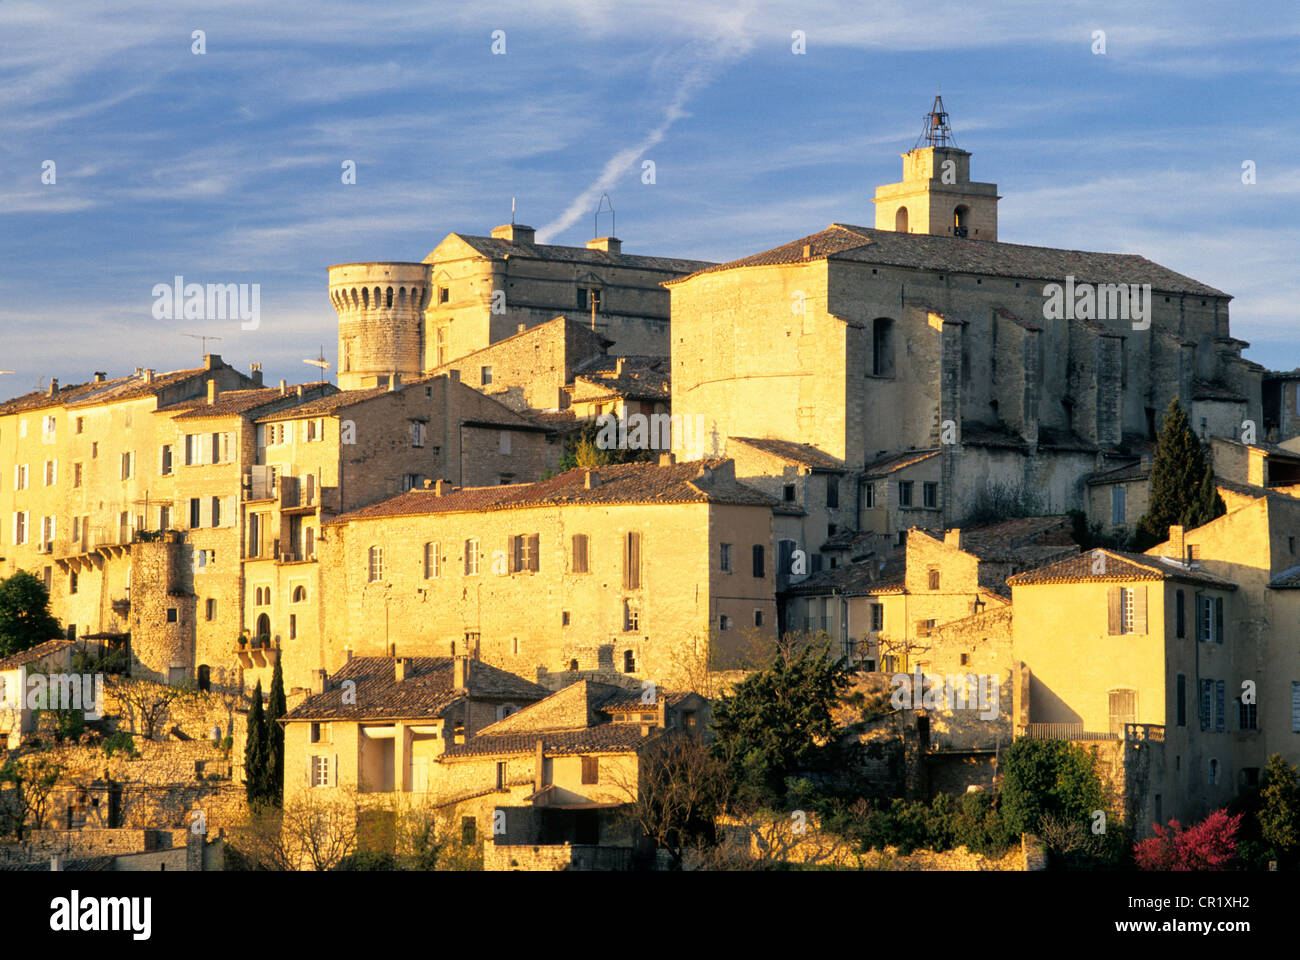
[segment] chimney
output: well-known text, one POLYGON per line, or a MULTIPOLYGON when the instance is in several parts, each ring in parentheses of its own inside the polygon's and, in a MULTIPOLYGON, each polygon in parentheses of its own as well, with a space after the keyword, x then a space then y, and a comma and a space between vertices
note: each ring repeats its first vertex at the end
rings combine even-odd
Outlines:
POLYGON ((406 679, 408 674, 409 659, 404 657, 399 657, 394 660, 395 666, 395 680, 400 683, 406 679))
POLYGON ((434 485, 435 495, 439 497, 445 496, 451 493, 452 487, 450 481, 443 479, 438 479, 434 485))
POLYGON ((520 224, 508 224, 494 227, 491 232, 491 236, 496 239, 502 239, 513 243, 530 244, 535 243, 535 231, 533 227, 520 224))
POLYGON ((587 469, 584 473, 584 489, 593 489, 599 486, 601 482, 601 478, 599 472, 593 469, 587 469))
POLYGON ((962 532, 960 528, 955 528, 948 530, 945 534, 944 541, 945 545, 958 550, 962 550, 962 532))
POLYGON ((204 368, 209 371, 223 367, 221 356, 216 354, 206 354, 204 357, 204 368))
POLYGON ((616 358, 615 371, 615 376, 621 378, 624 372, 626 361, 623 357, 616 358))
POLYGON ((811 259, 812 255, 812 249, 811 244, 803 244, 802 257, 806 260, 811 259))
POLYGON ((593 250, 599 250, 613 254, 621 254, 621 240, 611 236, 598 238, 593 239, 586 241, 586 248, 593 250))
POLYGON ((400 387, 400 374, 395 372, 389 377, 388 386, 389 392, 394 392, 400 387))
POLYGON ((321 669, 315 671, 313 679, 312 690, 313 694, 317 695, 325 693, 327 674, 325 670, 321 669))
POLYGON ((302 383, 296 386, 296 393, 298 398, 302 399, 305 395, 305 387, 302 383))
POLYGON ((535 765, 534 786, 535 792, 540 792, 544 786, 544 744, 542 740, 538 739, 536 744, 535 753, 535 765))
POLYGON ((353 658, 353 652, 350 646, 344 647, 346 662, 351 662, 353 658))
POLYGON ((388 656, 396 658, 396 643, 391 641, 388 645, 388 656))
POLYGON ((105 382, 106 378, 106 372, 102 371, 95 371, 94 374, 94 383, 100 383, 105 382))
POLYGON ((428 490, 433 488, 434 482, 431 478, 426 478, 423 482, 424 489, 428 490))
POLYGON ((51 863, 50 868, 52 872, 62 872, 64 868, 63 864, 64 862, 62 854, 56 853, 51 856, 50 864, 51 863))
POLYGON ((219 389, 215 379, 209 379, 207 382, 207 404, 210 406, 215 404, 219 396, 219 389))
POLYGON ((526 323, 517 323, 517 333, 523 333, 527 328, 526 323))
POLYGON ((281 396, 288 396, 287 382, 285 379, 281 379, 279 383, 279 387, 281 396))
POLYGON ((1187 555, 1184 536, 1185 531, 1183 525, 1176 525, 1170 524, 1168 532, 1168 541, 1175 557, 1184 562, 1190 559, 1187 555))
POLYGON ((250 363, 250 377, 257 387, 263 387, 263 382, 262 365, 259 363, 250 363))
POLYGON ((670 452, 660 453, 658 461, 659 466, 664 467, 673 466, 676 462, 674 453, 670 452))
POLYGON ((448 378, 451 382, 456 384, 460 383, 460 371, 455 369, 447 371, 448 378))
POLYGON ((457 656, 454 658, 453 673, 454 689, 464 691, 467 687, 467 675, 469 656, 457 656))
POLYGON ((142 372, 145 384, 152 384, 154 379, 155 370, 151 368, 145 368, 142 372))
POLYGON ((52 397, 57 394, 59 387, 59 380, 56 378, 52 378, 48 390, 48 395, 52 397))

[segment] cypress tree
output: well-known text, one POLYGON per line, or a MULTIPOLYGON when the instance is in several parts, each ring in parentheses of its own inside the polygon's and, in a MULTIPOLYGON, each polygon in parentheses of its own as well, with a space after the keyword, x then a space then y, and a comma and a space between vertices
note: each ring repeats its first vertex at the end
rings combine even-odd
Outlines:
POLYGON ((1135 549, 1144 550, 1167 539, 1170 525, 1199 526, 1227 511, 1216 489, 1211 465, 1205 448, 1192 431, 1186 414, 1175 397, 1167 409, 1155 449, 1150 478, 1150 498, 1147 512, 1138 523, 1134 536, 1135 549))
POLYGON ((287 705, 282 674, 281 660, 278 656, 274 667, 268 708, 266 716, 266 725, 269 761, 268 766, 268 798, 271 803, 278 805, 282 802, 284 783, 284 726, 277 721, 287 713, 287 705))
POLYGON ((269 752, 262 698, 262 686, 258 679, 247 719, 247 739, 245 751, 245 775, 246 797, 250 805, 260 805, 267 797, 269 752))

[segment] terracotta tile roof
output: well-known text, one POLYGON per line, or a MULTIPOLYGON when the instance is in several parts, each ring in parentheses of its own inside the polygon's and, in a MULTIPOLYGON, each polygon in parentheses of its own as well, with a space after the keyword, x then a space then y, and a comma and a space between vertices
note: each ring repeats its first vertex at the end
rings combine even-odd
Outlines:
POLYGON ((335 517, 330 523, 391 517, 428 515, 449 512, 472 512, 570 504, 601 503, 609 504, 718 503, 772 507, 777 501, 735 480, 706 474, 727 461, 703 460, 664 465, 640 462, 602 466, 593 472, 601 479, 591 490, 585 487, 586 470, 575 469, 535 483, 459 488, 439 497, 434 489, 415 490, 335 517))
POLYGON ((133 378, 125 377, 99 382, 91 382, 62 386, 53 394, 46 390, 34 391, 0 403, 0 415, 8 414, 64 405, 85 397, 90 393, 122 384, 133 378))
POLYGON ((630 399, 659 400, 669 400, 671 393, 669 376, 651 369, 625 366, 621 376, 611 373, 589 373, 576 376, 573 384, 564 388, 578 401, 608 397, 621 397, 630 399))
MULTIPOLYGON (((278 402, 290 403, 297 400, 296 385, 289 387, 289 394, 282 394, 278 387, 225 391, 219 395, 216 403, 209 405, 203 397, 185 401, 159 408, 156 412, 165 413, 177 411, 172 419, 181 420, 245 414, 278 402)), ((339 390, 328 382, 314 382, 301 385, 309 395, 324 393, 333 394, 339 390)))
POLYGON ((844 472, 845 468, 842 462, 810 445, 781 439, 732 436, 727 440, 741 443, 790 462, 807 466, 817 469, 844 472))
POLYGON ((938 455, 940 451, 936 449, 908 451, 887 456, 868 463, 864 469, 864 479, 873 479, 880 478, 938 455))
POLYGON ((258 418, 259 423, 290 419, 329 416, 340 410, 375 398, 391 392, 397 392, 413 386, 414 382, 408 382, 401 385, 397 391, 391 391, 386 387, 380 387, 342 391, 299 403, 287 409, 258 418))
POLYGON ((466 690, 457 690, 454 685, 454 660, 450 657, 407 657, 407 677, 400 682, 395 679, 395 659, 391 657, 356 657, 329 678, 324 693, 311 696, 286 714, 285 720, 364 720, 437 718, 451 704, 464 698, 528 702, 542 699, 550 693, 543 687, 478 660, 468 660, 466 690), (344 680, 356 683, 352 690, 355 702, 344 703, 344 680))
POLYGON ((851 550, 855 547, 874 542, 878 535, 866 531, 840 530, 823 543, 820 550, 824 551, 831 550, 851 550))
POLYGON ((132 376, 99 384, 84 385, 90 387, 103 387, 108 389, 85 391, 82 396, 68 402, 68 406, 89 406, 107 402, 117 402, 155 395, 163 389, 191 379, 197 379, 211 372, 204 367, 200 367, 153 375, 152 382, 146 382, 143 376, 132 376))
POLYGON ((1093 568, 1097 561, 1096 550, 1087 551, 1066 559, 1008 578, 1007 583, 1011 586, 1087 582, 1122 582, 1172 579, 1236 590, 1235 582, 1195 569, 1191 569, 1170 558, 1103 549, 1105 573, 1094 573, 1093 568))
POLYGON ((633 712, 637 713, 657 710, 659 706, 675 707, 694 694, 690 691, 669 691, 656 688, 656 702, 647 704, 642 702, 639 694, 634 693, 630 695, 613 697, 600 705, 599 710, 606 714, 633 712))
POLYGON ((985 561, 1021 562, 1037 558, 1041 563, 1045 557, 1055 557, 1063 551, 1077 552, 1078 546, 1073 540, 1071 519, 1067 516, 1048 516, 1011 519, 991 524, 963 529, 961 550, 985 561))
POLYGON ((465 743, 448 746, 442 758, 486 756, 504 756, 535 753, 538 741, 542 741, 544 753, 548 755, 563 755, 635 751, 640 746, 658 735, 657 728, 648 735, 642 736, 639 724, 614 724, 610 723, 578 730, 551 730, 502 734, 483 734, 468 738, 465 743))
MULTIPOLYGON (((1175 272, 1138 255, 1091 252, 881 230, 835 222, 820 232, 751 256, 706 268, 692 275, 749 266, 795 263, 807 260, 833 259, 870 264, 906 267, 921 270, 1058 281, 1073 275, 1078 283, 1150 283, 1155 291, 1227 297, 1223 292, 1175 272), (810 248, 808 257, 803 256, 805 246, 810 248)), ((667 286, 682 282, 689 277, 668 282, 667 286)))
POLYGON ((562 410, 522 411, 521 416, 548 430, 564 434, 578 431, 590 421, 585 418, 580 420, 572 409, 562 410))
POLYGON ((790 587, 786 593, 796 596, 817 595, 828 595, 833 591, 848 596, 858 596, 904 592, 905 572, 905 551, 900 548, 884 558, 873 556, 854 563, 840 565, 833 569, 825 569, 790 587))
POLYGON ((709 261, 699 261, 673 258, 612 253, 580 247, 519 242, 498 238, 457 233, 452 234, 484 256, 500 259, 508 255, 514 258, 529 258, 554 262, 569 262, 600 266, 616 266, 683 274, 698 271, 711 265, 709 261))
POLYGON ((64 639, 51 639, 26 650, 17 652, 0 660, 0 670, 10 670, 35 662, 73 646, 74 642, 64 639))
POLYGON ((656 355, 623 355, 619 356, 603 354, 591 357, 576 364, 573 369, 574 375, 616 370, 618 360, 623 359, 625 367, 650 370, 668 375, 670 371, 670 357, 656 355))

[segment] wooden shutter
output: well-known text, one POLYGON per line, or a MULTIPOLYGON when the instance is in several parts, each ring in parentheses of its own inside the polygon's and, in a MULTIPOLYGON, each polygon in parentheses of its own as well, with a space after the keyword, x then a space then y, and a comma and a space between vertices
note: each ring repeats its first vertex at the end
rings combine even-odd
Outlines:
POLYGON ((1148 589, 1144 586, 1133 588, 1134 597, 1133 602, 1133 617, 1134 621, 1132 632, 1145 635, 1148 631, 1147 600, 1148 589))
POLYGON ((639 589, 641 584, 640 579, 640 546, 641 534, 637 532, 628 532, 625 538, 624 547, 624 589, 639 589))
POLYGON ((1201 686, 1199 699, 1200 729, 1204 731, 1210 729, 1211 699, 1212 695, 1213 681, 1208 679, 1204 679, 1199 682, 1201 686))
POLYGON ((513 535, 508 538, 507 552, 508 564, 508 572, 512 573, 517 572, 522 568, 522 537, 513 535))
POLYGON ((572 573, 588 573, 588 542, 586 534, 577 534, 572 537, 573 565, 572 573))
POLYGON ((1214 605, 1215 631, 1214 638, 1217 643, 1224 643, 1224 620, 1223 597, 1215 597, 1213 600, 1214 605))
POLYGON ((338 783, 338 755, 333 755, 329 773, 330 785, 337 787, 338 783))
POLYGON ((1108 635, 1118 635, 1123 633, 1122 612, 1122 593, 1120 587, 1110 587, 1108 591, 1108 635))
POLYGON ((540 538, 539 534, 533 534, 528 537, 529 557, 528 569, 533 572, 539 572, 539 556, 540 538))

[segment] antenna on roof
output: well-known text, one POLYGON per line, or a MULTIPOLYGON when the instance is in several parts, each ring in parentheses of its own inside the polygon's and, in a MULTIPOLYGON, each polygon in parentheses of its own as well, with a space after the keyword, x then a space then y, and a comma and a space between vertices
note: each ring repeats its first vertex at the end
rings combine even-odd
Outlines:
POLYGON ((956 146, 948 120, 948 114, 945 110, 941 95, 937 93, 930 112, 925 116, 923 130, 913 149, 920 148, 923 143, 933 147, 956 146))
POLYGON ((601 235, 599 229, 599 218, 604 209, 604 205, 608 203, 608 212, 611 218, 611 227, 609 236, 616 236, 615 215, 614 206, 611 199, 607 193, 603 193, 598 204, 597 210, 594 215, 593 232, 593 237, 598 237, 601 235))
POLYGON ((512 196, 511 207, 511 213, 512 211, 511 222, 512 226, 515 225, 516 219, 516 198, 512 196))
POLYGON ((207 357, 206 344, 208 340, 220 340, 224 338, 218 336, 208 335, 182 334, 182 336, 193 339, 199 339, 201 342, 202 357, 207 357))
POLYGON ((323 344, 320 349, 320 354, 318 358, 314 359, 309 359, 305 358, 302 362, 311 365, 319 367, 323 370, 327 370, 331 365, 330 361, 325 360, 323 353, 323 344))

